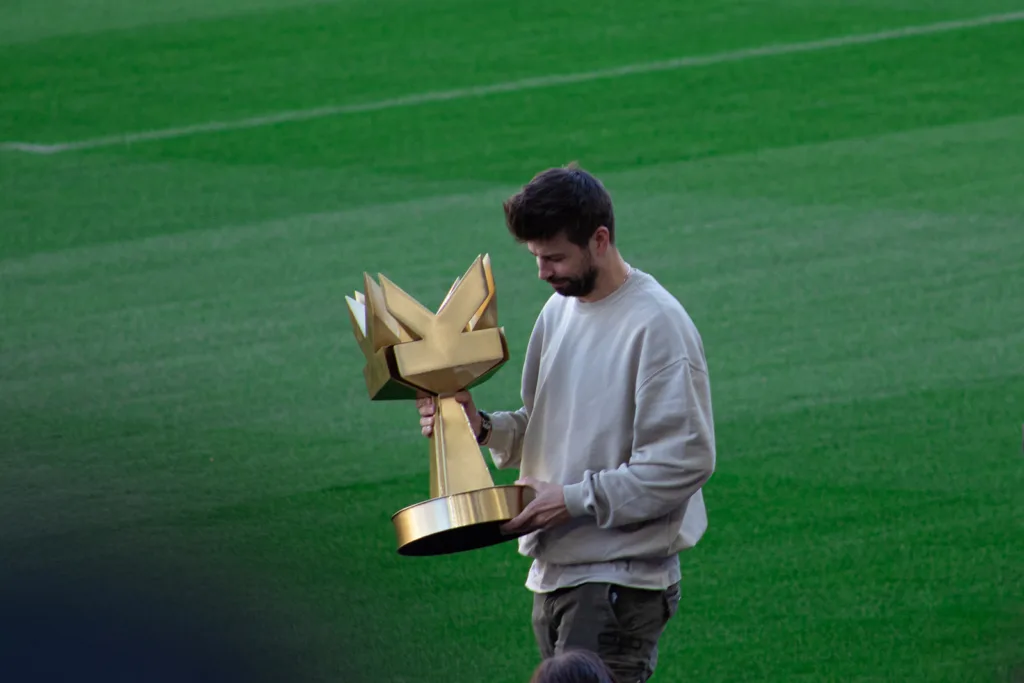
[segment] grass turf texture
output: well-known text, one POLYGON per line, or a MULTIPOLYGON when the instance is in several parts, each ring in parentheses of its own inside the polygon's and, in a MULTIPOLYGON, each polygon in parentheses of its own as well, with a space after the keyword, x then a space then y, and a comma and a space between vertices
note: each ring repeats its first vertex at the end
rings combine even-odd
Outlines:
MULTIPOLYGON (((389 515, 426 495, 427 452, 411 406, 368 402, 344 304, 364 271, 383 272, 430 306, 481 250, 492 253, 512 362, 477 392, 488 407, 516 407, 519 366, 531 324, 548 291, 501 226, 500 201, 538 169, 576 159, 602 176, 616 197, 623 252, 680 296, 703 332, 711 366, 720 452, 719 471, 707 488, 712 528, 699 549, 685 556, 683 609, 664 639, 658 680, 1003 680, 1024 658, 1021 424, 1024 420, 1024 225, 1023 23, 255 129, 43 157, 3 152, 0 158, 0 355, 2 557, 67 573, 86 560, 128 575, 120 560, 134 555, 176 590, 222 584, 265 629, 259 647, 302 654, 295 666, 328 680, 344 669, 365 681, 526 680, 535 663, 523 560, 510 545, 454 557, 412 560, 395 555, 389 515)), ((868 3, 611 3, 332 3, 241 0, 179 3, 175 16, 155 5, 105 2, 86 18, 53 0, 0 9, 3 140, 55 142, 743 48, 1018 10, 1004 2, 868 3)))

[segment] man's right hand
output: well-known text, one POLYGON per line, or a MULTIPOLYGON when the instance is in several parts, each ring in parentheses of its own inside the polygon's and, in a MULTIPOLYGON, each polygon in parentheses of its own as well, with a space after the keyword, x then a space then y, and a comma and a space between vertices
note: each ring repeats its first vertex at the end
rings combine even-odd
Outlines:
MULTIPOLYGON (((424 437, 432 436, 435 414, 435 405, 433 396, 420 394, 417 399, 417 406, 420 416, 421 431, 424 437)), ((462 391, 453 396, 463 407, 469 420, 474 436, 479 433, 481 426, 481 417, 469 391, 462 391)))

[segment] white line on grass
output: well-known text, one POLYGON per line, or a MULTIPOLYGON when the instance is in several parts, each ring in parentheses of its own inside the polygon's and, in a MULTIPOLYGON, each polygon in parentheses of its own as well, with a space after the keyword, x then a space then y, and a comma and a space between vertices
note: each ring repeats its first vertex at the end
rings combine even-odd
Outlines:
POLYGON ((749 60, 756 58, 815 51, 993 25, 1024 21, 1024 11, 900 28, 872 33, 844 36, 798 43, 778 44, 707 55, 685 57, 664 61, 643 63, 579 73, 542 76, 481 86, 429 92, 370 102, 287 111, 234 121, 215 121, 184 126, 101 137, 72 142, 50 144, 17 142, 0 142, 0 149, 36 154, 54 154, 71 151, 125 145, 137 142, 181 138, 200 134, 239 130, 343 115, 413 106, 428 103, 480 97, 493 94, 515 92, 653 72, 675 70, 749 60))

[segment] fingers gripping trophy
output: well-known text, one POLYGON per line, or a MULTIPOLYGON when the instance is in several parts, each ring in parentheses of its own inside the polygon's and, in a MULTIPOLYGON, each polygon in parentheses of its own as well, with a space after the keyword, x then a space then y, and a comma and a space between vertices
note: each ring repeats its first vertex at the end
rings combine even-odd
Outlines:
POLYGON ((534 490, 520 485, 495 486, 465 410, 454 395, 486 382, 509 358, 507 340, 497 322, 496 293, 490 258, 482 254, 453 285, 435 314, 381 274, 378 283, 364 273, 365 292, 346 298, 354 333, 367 362, 362 372, 371 400, 412 400, 428 395, 434 403, 435 422, 430 438, 429 499, 404 508, 392 516, 400 555, 440 555, 486 547, 518 537, 500 532, 501 525, 517 516, 532 499, 534 490))

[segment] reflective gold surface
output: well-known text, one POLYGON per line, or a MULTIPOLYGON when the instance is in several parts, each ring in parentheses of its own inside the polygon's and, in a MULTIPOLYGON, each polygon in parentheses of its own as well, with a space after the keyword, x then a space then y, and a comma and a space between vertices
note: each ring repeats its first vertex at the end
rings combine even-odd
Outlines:
POLYGON ((406 508, 395 514, 392 519, 398 537, 398 552, 403 555, 441 555, 486 547, 514 539, 523 534, 507 535, 500 532, 501 524, 513 518, 534 498, 533 489, 513 485, 488 488, 425 501, 406 508))
POLYGON ((489 322, 492 317, 484 315, 493 299, 492 278, 489 274, 489 261, 480 257, 454 285, 436 313, 432 313, 386 277, 380 276, 386 307, 402 327, 418 340, 394 345, 399 375, 408 382, 432 394, 452 394, 466 388, 473 380, 507 361, 501 330, 493 326, 476 328, 475 323, 489 322))
POLYGON ((454 398, 434 398, 435 413, 434 432, 430 439, 431 452, 430 467, 430 498, 438 498, 494 486, 493 482, 464 409, 454 398))
POLYGON ((389 367, 393 364, 393 345, 411 337, 388 312, 379 288, 367 274, 365 278, 368 295, 356 292, 354 297, 346 297, 353 332, 366 360, 363 372, 365 383, 372 400, 400 399, 415 399, 417 390, 389 367))
POLYGON ((429 500, 401 510, 393 518, 400 554, 443 554, 482 547, 514 538, 500 534, 498 526, 518 514, 534 492, 523 486, 495 486, 464 409, 452 396, 458 392, 486 381, 509 359, 507 340, 497 322, 496 290, 489 256, 479 256, 462 277, 455 281, 437 311, 432 313, 392 281, 380 274, 380 285, 364 273, 365 293, 356 292, 353 297, 346 297, 353 332, 366 360, 363 374, 371 400, 413 400, 418 393, 432 396, 435 403, 435 427, 430 439, 429 500))

